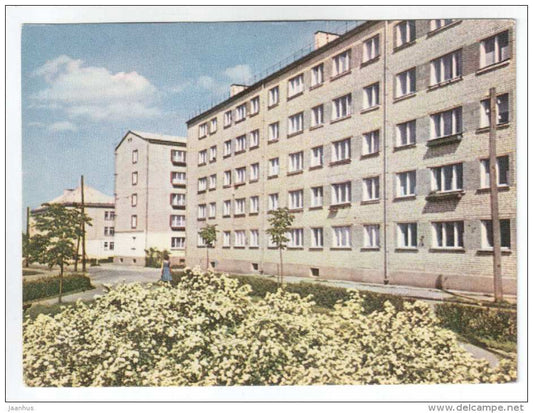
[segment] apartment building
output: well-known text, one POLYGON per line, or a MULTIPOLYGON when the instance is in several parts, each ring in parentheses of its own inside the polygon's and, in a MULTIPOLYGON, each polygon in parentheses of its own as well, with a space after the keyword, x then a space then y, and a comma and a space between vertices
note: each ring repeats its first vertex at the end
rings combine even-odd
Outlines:
MULTIPOLYGON (((86 225, 86 254, 88 258, 93 258, 100 259, 112 257, 115 252, 114 230, 115 228, 115 207, 113 197, 106 195, 90 186, 84 185, 84 210, 87 216, 91 218, 91 225, 86 225)), ((62 204, 69 208, 79 208, 81 204, 81 187, 64 190, 63 194, 47 202, 50 204, 62 204)), ((36 231, 33 225, 35 216, 46 210, 46 204, 38 208, 31 211, 30 222, 30 235, 36 231)))
POLYGON ((205 247, 197 234, 205 223, 218 223, 219 239, 209 257, 218 271, 277 274, 279 257, 267 234, 269 210, 287 206, 295 216, 284 258, 285 273, 290 275, 487 292, 493 291, 493 266, 488 168, 489 144, 489 88, 497 88, 497 178, 500 213, 503 287, 505 293, 516 293, 516 121, 514 114, 516 67, 514 22, 509 20, 448 20, 368 21, 342 35, 316 32, 314 51, 250 86, 234 86, 230 98, 188 121, 189 185, 187 216, 187 265, 204 263, 205 247))
POLYGON ((135 131, 128 131, 115 149, 115 192, 116 214, 115 237, 116 241, 115 262, 131 265, 145 265, 145 250, 152 248, 169 251, 172 263, 177 264, 184 264, 185 245, 186 173, 186 138, 135 131))

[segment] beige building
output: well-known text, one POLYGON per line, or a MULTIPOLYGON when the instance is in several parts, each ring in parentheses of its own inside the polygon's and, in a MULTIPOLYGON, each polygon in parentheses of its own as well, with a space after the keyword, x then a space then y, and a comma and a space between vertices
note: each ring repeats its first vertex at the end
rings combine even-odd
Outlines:
POLYGON ((188 121, 189 183, 187 217, 187 265, 203 264, 206 251, 196 233, 206 222, 218 224, 219 238, 211 254, 213 266, 221 271, 274 274, 278 271, 279 253, 271 247, 266 231, 269 210, 287 206, 295 216, 288 249, 284 254, 285 273, 292 275, 489 292, 493 289, 489 183, 488 178, 489 133, 488 96, 490 87, 497 90, 497 142, 499 198, 503 252, 502 265, 504 292, 516 293, 516 138, 515 99, 516 66, 514 21, 507 20, 448 20, 368 21, 340 36, 321 32, 315 33, 316 50, 248 87, 234 86, 230 98, 188 121))
POLYGON ((134 131, 129 131, 122 139, 115 149, 115 192, 116 214, 115 237, 116 241, 115 262, 127 264, 145 265, 145 250, 152 248, 169 251, 173 263, 184 264, 185 235, 186 138, 134 131))
MULTIPOLYGON (((114 254, 115 244, 114 240, 115 212, 115 206, 113 197, 106 195, 91 187, 84 185, 84 196, 85 212, 87 216, 91 218, 91 225, 86 225, 86 254, 88 258, 95 258, 100 259, 112 257, 114 254)), ((46 203, 61 204, 72 208, 81 206, 81 186, 74 189, 68 189, 60 196, 46 203)), ((31 211, 31 217, 37 215, 46 209, 45 204, 40 207, 31 211)), ((30 218, 30 234, 34 231, 32 218, 30 218)), ((80 255, 82 250, 80 245, 80 255)))

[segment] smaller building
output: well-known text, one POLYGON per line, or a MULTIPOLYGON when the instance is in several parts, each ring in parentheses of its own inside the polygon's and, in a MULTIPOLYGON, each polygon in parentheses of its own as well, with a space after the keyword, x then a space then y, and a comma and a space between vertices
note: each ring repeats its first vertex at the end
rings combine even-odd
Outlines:
MULTIPOLYGON (((115 244, 114 240, 115 220, 115 207, 113 197, 106 195, 99 191, 86 185, 84 187, 84 196, 85 212, 91 219, 91 225, 86 225, 86 252, 87 258, 91 258, 102 259, 114 256, 115 244)), ((61 204, 72 208, 81 206, 81 187, 64 190, 63 194, 47 202, 49 204, 61 204)), ((30 226, 30 234, 35 233, 35 229, 33 225, 33 217, 45 211, 46 207, 43 203, 40 207, 31 211, 30 226)))

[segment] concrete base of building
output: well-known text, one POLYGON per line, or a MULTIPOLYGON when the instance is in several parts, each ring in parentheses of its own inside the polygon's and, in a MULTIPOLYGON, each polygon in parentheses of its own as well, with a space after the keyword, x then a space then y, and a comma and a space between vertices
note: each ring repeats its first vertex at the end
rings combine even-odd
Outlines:
POLYGON ((145 257, 119 256, 115 256, 113 262, 113 263, 131 266, 145 266, 145 257))
MULTIPOLYGON (((464 291, 484 293, 493 293, 493 280, 492 275, 485 275, 443 274, 423 272, 401 271, 389 269, 387 283, 384 279, 383 271, 373 269, 357 268, 345 268, 322 266, 314 266, 288 263, 284 265, 284 275, 319 279, 341 280, 366 283, 400 285, 435 289, 464 291)), ((236 260, 214 260, 215 270, 223 272, 242 274, 249 274, 253 273, 275 275, 279 272, 279 263, 264 262, 266 263, 236 260)), ((516 278, 503 278, 503 286, 504 294, 516 295, 516 278)), ((199 265, 205 269, 205 260, 189 260, 188 265, 193 266, 199 265)))

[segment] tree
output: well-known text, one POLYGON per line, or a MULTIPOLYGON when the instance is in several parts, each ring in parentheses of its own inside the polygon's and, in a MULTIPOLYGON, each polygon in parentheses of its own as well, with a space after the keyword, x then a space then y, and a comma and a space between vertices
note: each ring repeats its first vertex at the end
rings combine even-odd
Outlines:
POLYGON ((32 237, 31 242, 35 250, 35 254, 39 262, 47 264, 49 268, 59 265, 60 271, 59 296, 58 301, 61 302, 62 297, 64 266, 75 256, 77 252, 74 245, 74 240, 78 237, 79 229, 84 222, 90 225, 90 218, 76 208, 72 209, 60 204, 44 204, 45 208, 43 212, 35 216, 35 227, 39 233, 32 237))
POLYGON ((79 224, 75 229, 76 233, 76 247, 74 257, 74 271, 77 272, 79 258, 79 254, 80 242, 83 236, 84 230, 83 225, 87 225, 92 226, 91 222, 91 218, 84 213, 82 213, 81 204, 79 207, 76 203, 74 211, 78 213, 76 219, 79 224))
POLYGON ((209 258, 209 249, 214 247, 215 241, 216 243, 217 232, 216 228, 217 224, 211 225, 206 223, 206 226, 201 229, 198 234, 204 241, 206 248, 206 271, 208 271, 210 267, 209 258))
POLYGON ((286 248, 286 244, 289 240, 287 233, 293 222, 295 217, 290 213, 288 208, 279 208, 268 213, 272 216, 267 219, 271 227, 266 232, 270 235, 272 242, 279 250, 280 256, 280 262, 279 281, 282 288, 283 288, 283 264, 282 251, 286 248))

